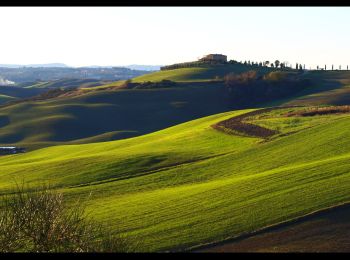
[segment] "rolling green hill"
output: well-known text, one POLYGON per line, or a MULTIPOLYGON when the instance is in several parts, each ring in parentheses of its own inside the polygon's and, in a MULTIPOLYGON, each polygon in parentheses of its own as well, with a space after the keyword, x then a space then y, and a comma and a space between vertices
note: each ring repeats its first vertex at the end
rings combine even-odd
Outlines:
POLYGON ((2 104, 15 99, 17 98, 10 96, 2 94, 0 94, 0 104, 2 104))
POLYGON ((29 86, 25 86, 25 88, 31 89, 32 88, 44 88, 48 89, 55 88, 75 88, 80 87, 87 88, 101 85, 110 83, 108 82, 110 81, 106 81, 94 79, 71 79, 67 78, 69 79, 62 79, 49 81, 45 82, 41 82, 30 84, 29 86))
POLYGON ((52 99, 46 101, 26 102, 0 108, 0 145, 17 145, 26 147, 30 149, 63 143, 83 143, 114 140, 148 133, 197 118, 229 110, 229 104, 221 87, 214 87, 210 86, 203 86, 183 87, 166 89, 130 90, 120 90, 98 91, 76 96, 52 99))
POLYGON ((269 125, 273 129, 279 129, 281 133, 272 138, 265 140, 259 138, 228 134, 215 130, 211 126, 226 119, 252 110, 243 110, 214 115, 195 120, 143 136, 117 141, 79 145, 54 146, 19 155, 0 157, 0 194, 10 192, 16 181, 34 185, 47 181, 64 192, 70 199, 85 198, 91 193, 88 203, 88 208, 98 220, 109 222, 109 229, 118 228, 124 235, 137 238, 140 242, 139 251, 181 250, 202 244, 222 240, 278 223, 299 217, 308 213, 350 201, 349 184, 350 160, 350 114, 318 115, 311 117, 284 117, 285 113, 296 108, 284 108, 250 120, 254 123, 269 125))
POLYGON ((287 100, 278 101, 278 102, 274 104, 295 105, 343 105, 350 104, 350 71, 314 71, 307 73, 303 76, 310 79, 314 82, 314 87, 306 90, 304 92, 298 93, 298 96, 288 98, 287 100))
POLYGON ((21 87, 11 86, 0 86, 0 105, 4 104, 10 101, 18 100, 18 99, 31 97, 37 95, 46 91, 45 89, 26 89, 21 87))
POLYGON ((150 81, 154 82, 164 80, 170 80, 178 82, 203 82, 215 80, 221 80, 229 73, 233 72, 238 74, 244 72, 254 69, 258 71, 259 73, 264 74, 273 70, 272 68, 264 67, 253 67, 248 65, 240 64, 226 64, 224 65, 203 65, 199 67, 183 68, 176 69, 170 70, 165 70, 143 75, 133 79, 133 82, 139 82, 150 81))
MULTIPOLYGON (((17 145, 32 149, 60 144, 84 143, 115 140, 145 134, 201 117, 232 110, 232 102, 228 97, 227 90, 222 81, 222 77, 230 72, 240 72, 250 70, 251 66, 239 64, 230 64, 184 69, 180 69, 151 73, 132 80, 138 82, 151 80, 155 81, 169 78, 177 82, 177 86, 164 88, 142 89, 109 89, 122 84, 120 82, 94 87, 88 87, 81 85, 79 89, 61 97, 42 101, 28 101, 13 105, 0 108, 0 145, 17 145)), ((42 91, 44 85, 46 90, 49 86, 44 82, 42 85, 24 89, 28 91, 42 91)), ((271 70, 270 68, 260 68, 259 73, 264 73, 271 70)), ((69 84, 64 80, 47 84, 57 84, 69 84)))
MULTIPOLYGON (((49 87, 67 86, 81 84, 78 90, 72 92, 71 94, 43 101, 29 101, 0 108, 0 144, 24 146, 30 150, 53 145, 66 144, 75 144, 117 140, 137 136, 155 131, 201 117, 231 110, 237 106, 230 99, 221 78, 231 72, 240 73, 254 68, 250 66, 239 64, 229 64, 227 65, 209 65, 198 67, 160 71, 135 78, 132 82, 171 80, 177 83, 175 87, 144 89, 118 89, 123 82, 117 82, 94 87, 87 87, 86 82, 70 80, 60 80, 56 82, 43 83, 39 86, 21 89, 21 91, 40 93, 49 87)), ((347 95, 350 73, 345 71, 310 72, 300 77, 312 79, 312 85, 300 93, 287 99, 270 102, 266 105, 305 105, 340 104, 349 103, 347 95)), ((257 70, 262 75, 272 69, 264 67, 257 70)), ((11 97, 15 89, 2 89, 11 97)))

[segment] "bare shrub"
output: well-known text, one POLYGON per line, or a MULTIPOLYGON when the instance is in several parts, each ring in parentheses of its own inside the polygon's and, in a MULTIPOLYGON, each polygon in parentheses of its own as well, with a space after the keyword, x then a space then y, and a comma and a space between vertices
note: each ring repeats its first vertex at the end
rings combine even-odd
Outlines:
POLYGON ((317 107, 313 107, 302 110, 290 112, 284 115, 288 117, 293 116, 310 116, 321 115, 332 114, 345 113, 349 113, 350 111, 350 107, 349 105, 346 105, 342 106, 337 106, 317 107))
POLYGON ((283 72, 279 71, 274 71, 269 73, 265 75, 264 75, 263 79, 265 80, 272 81, 279 81, 284 80, 288 77, 288 73, 283 72))
POLYGON ((106 231, 85 213, 84 205, 79 201, 69 206, 65 203, 63 194, 45 187, 28 192, 21 188, 17 188, 14 194, 6 197, 1 208, 0 215, 0 252, 129 252, 135 249, 132 243, 118 234, 114 234, 110 231, 106 231))
POLYGON ((256 80, 257 78, 257 72, 253 70, 252 70, 240 74, 230 73, 225 76, 224 79, 226 86, 229 86, 242 83, 245 83, 256 80))

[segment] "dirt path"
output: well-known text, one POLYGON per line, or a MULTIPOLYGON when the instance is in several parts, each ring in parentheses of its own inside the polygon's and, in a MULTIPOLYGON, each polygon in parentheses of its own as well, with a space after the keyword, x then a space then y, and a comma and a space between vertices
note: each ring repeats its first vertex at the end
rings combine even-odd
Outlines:
POLYGON ((193 252, 350 252, 350 204, 345 205, 340 206, 322 211, 299 219, 298 220, 268 228, 259 232, 229 241, 203 247, 193 252))
POLYGON ((213 128, 220 131, 227 132, 227 128, 228 129, 239 132, 244 135, 263 138, 267 138, 276 134, 279 133, 277 130, 274 130, 263 127, 256 125, 244 122, 242 121, 248 117, 253 116, 272 111, 272 110, 281 109, 281 107, 274 107, 272 108, 261 109, 254 111, 250 112, 222 121, 216 124, 212 125, 213 128))

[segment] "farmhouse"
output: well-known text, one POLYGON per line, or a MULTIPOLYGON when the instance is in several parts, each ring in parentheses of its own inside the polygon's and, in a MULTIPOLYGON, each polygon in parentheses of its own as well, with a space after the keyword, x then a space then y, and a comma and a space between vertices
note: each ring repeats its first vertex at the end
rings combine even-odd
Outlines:
POLYGON ((223 63, 227 62, 227 57, 226 55, 218 54, 209 54, 205 56, 202 58, 198 60, 201 61, 208 61, 213 62, 211 61, 218 62, 223 62, 223 63))
POLYGON ((11 154, 24 153, 25 151, 25 149, 20 147, 14 147, 10 146, 12 147, 0 147, 0 155, 7 155, 11 154))

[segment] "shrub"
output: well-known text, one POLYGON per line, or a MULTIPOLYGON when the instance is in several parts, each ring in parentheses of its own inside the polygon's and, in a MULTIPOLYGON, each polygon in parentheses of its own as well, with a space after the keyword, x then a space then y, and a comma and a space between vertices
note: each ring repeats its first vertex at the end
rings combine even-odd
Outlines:
POLYGON ((49 189, 45 185, 41 190, 37 189, 28 193, 22 188, 18 188, 13 195, 7 197, 3 202, 0 214, 0 252, 126 252, 134 250, 130 242, 119 235, 104 231, 101 225, 97 224, 85 213, 84 206, 78 201, 71 206, 64 203, 64 198, 63 194, 49 189))
POLYGON ((224 78, 226 86, 228 86, 243 83, 247 83, 251 81, 253 81, 257 79, 257 72, 253 70, 239 74, 231 73, 227 74, 224 78))
POLYGON ((274 81, 278 81, 285 80, 287 78, 288 74, 284 72, 278 71, 274 71, 269 73, 265 75, 264 75, 263 79, 265 80, 274 81))

